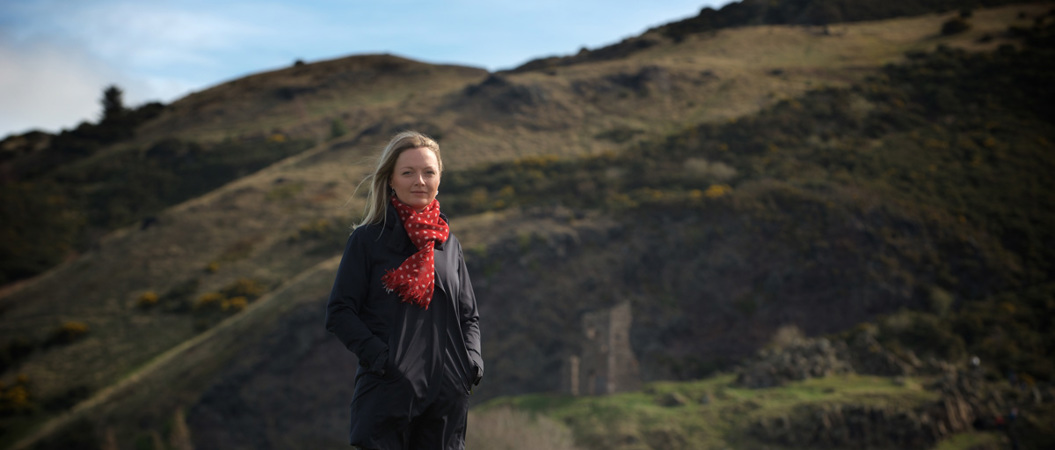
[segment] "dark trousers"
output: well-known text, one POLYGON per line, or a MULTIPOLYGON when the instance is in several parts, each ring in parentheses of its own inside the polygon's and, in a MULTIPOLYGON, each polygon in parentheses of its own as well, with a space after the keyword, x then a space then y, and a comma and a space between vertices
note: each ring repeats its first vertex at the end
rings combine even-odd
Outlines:
POLYGON ((461 383, 448 379, 438 395, 422 413, 408 420, 387 420, 379 424, 382 429, 375 430, 379 447, 375 449, 361 449, 366 450, 464 450, 467 414, 469 407, 469 396, 461 383))

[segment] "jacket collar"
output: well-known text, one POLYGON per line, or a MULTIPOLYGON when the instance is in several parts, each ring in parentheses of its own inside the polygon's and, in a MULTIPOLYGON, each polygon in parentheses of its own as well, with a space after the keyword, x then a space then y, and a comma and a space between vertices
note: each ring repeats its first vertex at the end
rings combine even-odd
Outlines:
MULTIPOLYGON (((409 238, 394 206, 388 203, 386 210, 386 215, 384 223, 384 227, 391 231, 386 244, 391 250, 398 252, 414 252, 418 250, 409 238)), ((435 245, 434 249, 442 251, 446 241, 435 245)), ((449 223, 447 216, 441 212, 440 215, 441 219, 449 223)))

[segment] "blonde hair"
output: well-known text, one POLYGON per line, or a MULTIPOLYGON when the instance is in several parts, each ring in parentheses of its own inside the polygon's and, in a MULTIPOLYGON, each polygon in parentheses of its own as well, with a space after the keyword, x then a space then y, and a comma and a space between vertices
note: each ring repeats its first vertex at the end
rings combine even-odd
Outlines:
POLYGON ((422 133, 414 131, 404 131, 393 137, 382 152, 374 172, 367 176, 361 183, 369 183, 369 189, 363 219, 356 227, 377 223, 383 223, 386 215, 386 209, 392 194, 389 184, 398 158, 403 151, 416 148, 427 148, 435 154, 441 174, 443 167, 439 145, 430 137, 422 133))

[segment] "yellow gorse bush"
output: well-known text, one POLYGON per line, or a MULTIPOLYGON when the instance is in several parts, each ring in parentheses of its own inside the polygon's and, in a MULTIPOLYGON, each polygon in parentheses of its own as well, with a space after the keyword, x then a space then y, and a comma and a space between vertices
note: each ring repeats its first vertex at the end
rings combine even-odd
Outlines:
POLYGON ((86 335, 89 331, 88 325, 82 322, 76 321, 64 321, 58 328, 53 331, 48 343, 49 344, 68 344, 86 335))
POLYGON ((24 374, 19 374, 15 384, 9 387, 0 384, 0 413, 19 413, 31 411, 32 407, 29 386, 29 378, 24 374))
POLYGON ((723 184, 713 184, 706 189, 703 194, 708 198, 718 198, 731 193, 732 189, 729 185, 723 184))
POLYGON ((226 311, 239 312, 245 309, 248 305, 248 300, 244 297, 240 296, 229 299, 223 301, 221 305, 221 309, 226 312, 226 311))
POLYGON ((202 295, 197 299, 193 306, 194 311, 219 306, 222 301, 224 301, 224 296, 217 292, 210 292, 202 295))
POLYGON ((254 300, 267 292, 268 288, 256 280, 245 278, 240 278, 223 290, 223 292, 228 298, 244 297, 250 300, 254 300))
POLYGON ((146 291, 139 296, 137 300, 137 305, 141 307, 149 307, 153 306, 157 304, 159 300, 158 294, 153 291, 146 291))
POLYGON ((240 312, 247 308, 249 303, 258 298, 268 291, 268 287, 256 280, 245 278, 240 278, 219 291, 202 294, 193 304, 192 309, 197 313, 207 315, 214 312, 233 313, 240 312))
POLYGON ((85 334, 89 331, 89 327, 82 322, 74 321, 66 321, 61 325, 60 330, 63 333, 71 337, 77 337, 85 334))

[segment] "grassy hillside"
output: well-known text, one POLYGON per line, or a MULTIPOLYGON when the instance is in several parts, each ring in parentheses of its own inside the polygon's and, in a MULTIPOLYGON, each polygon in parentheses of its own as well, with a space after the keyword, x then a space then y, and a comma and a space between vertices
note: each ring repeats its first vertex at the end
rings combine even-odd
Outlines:
POLYGON ((213 141, 280 130, 293 136, 326 139, 331 133, 335 121, 352 131, 363 129, 383 116, 395 114, 398 109, 412 103, 429 102, 431 98, 462 87, 487 75, 485 70, 470 67, 427 64, 390 55, 365 55, 306 64, 297 64, 287 68, 253 75, 227 82, 183 98, 170 105, 160 117, 141 128, 138 134, 139 140, 151 140, 169 136, 198 141, 213 141))
POLYGON ((1048 332, 1052 275, 1055 189, 1047 175, 1052 169, 1050 46, 977 55, 948 49, 915 56, 852 88, 818 90, 733 123, 701 125, 619 154, 580 159, 528 158, 450 175, 444 182, 451 208, 461 213, 510 208, 536 209, 531 228, 520 228, 505 242, 478 249, 473 268, 484 275, 476 284, 491 301, 482 311, 501 317, 503 334, 485 335, 510 364, 488 373, 500 381, 490 388, 507 395, 524 382, 540 390, 557 389, 559 379, 532 377, 531 366, 555 373, 577 339, 577 313, 630 299, 638 312, 634 342, 647 375, 657 378, 700 376, 739 359, 765 342, 779 325, 793 323, 812 334, 837 332, 881 314, 892 314, 903 308, 934 314, 902 332, 903 345, 944 358, 963 358, 968 351, 985 357, 996 374, 1019 370, 1048 381, 1055 375, 1048 332), (564 275, 538 285, 550 272, 564 275), (523 334, 540 338, 523 343, 523 334))
POLYGON ((3 166, 2 195, 5 221, 0 231, 5 238, 0 250, 0 283, 31 277, 92 246, 102 235, 135 222, 147 227, 163 209, 205 193, 315 145, 363 131, 410 99, 422 101, 480 78, 486 71, 459 66, 435 66, 384 55, 353 57, 293 67, 243 78, 197 93, 166 106, 151 104, 124 113, 123 117, 84 125, 51 138, 15 137, 4 142, 3 166))
POLYGON ((859 2, 843 0, 808 0, 786 1, 746 0, 727 4, 718 10, 705 6, 696 16, 656 27, 639 36, 628 38, 618 43, 592 50, 583 49, 575 55, 540 58, 524 64, 512 71, 528 71, 624 58, 670 41, 681 43, 701 38, 713 37, 725 29, 749 26, 756 27, 762 25, 797 25, 818 27, 813 31, 822 35, 838 34, 842 29, 829 27, 834 24, 873 21, 955 11, 968 12, 979 7, 990 8, 1008 4, 1023 3, 1012 0, 896 0, 880 2, 859 2))
MULTIPOLYGON (((782 325, 794 324, 814 336, 874 320, 882 345, 899 355, 961 360, 969 352, 981 355, 993 379, 1013 370, 1040 384, 1050 382, 1051 201, 1050 3, 973 11, 968 32, 941 36, 942 25, 960 13, 832 26, 828 35, 802 27, 749 27, 661 42, 625 58, 510 73, 425 65, 391 57, 363 57, 295 67, 224 84, 171 105, 133 137, 60 169, 68 178, 117 170, 136 153, 179 158, 216 148, 235 158, 230 142, 265 142, 275 134, 308 142, 253 173, 227 175, 217 188, 153 206, 150 224, 119 225, 87 249, 39 277, 6 288, 0 299, 0 343, 5 347, 3 444, 62 448, 67 438, 157 449, 190 441, 203 448, 342 446, 352 358, 321 330, 321 313, 335 261, 362 199, 349 197, 382 143, 398 128, 422 128, 441 139, 446 163, 441 199, 465 248, 483 312, 488 375, 476 399, 556 390, 562 363, 577 342, 579 313, 628 299, 636 311, 632 340, 647 380, 698 379, 753 353, 782 325), (337 118, 346 132, 329 134, 337 118), (433 75, 437 85, 416 84, 433 75)), ((573 414, 553 413, 566 425, 573 414)), ((885 381, 863 381, 869 390, 885 381)))

